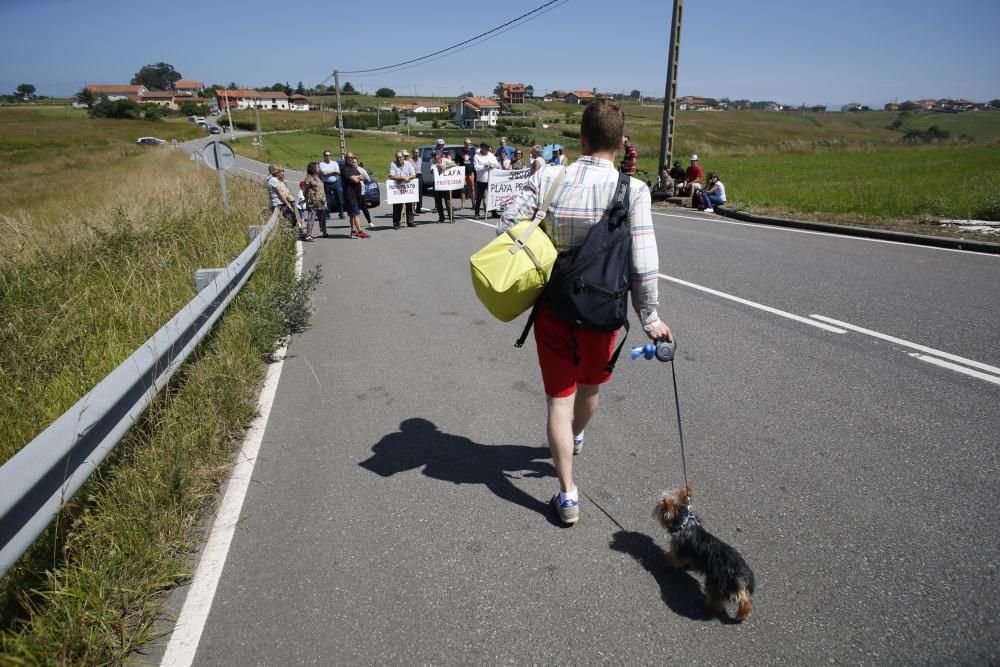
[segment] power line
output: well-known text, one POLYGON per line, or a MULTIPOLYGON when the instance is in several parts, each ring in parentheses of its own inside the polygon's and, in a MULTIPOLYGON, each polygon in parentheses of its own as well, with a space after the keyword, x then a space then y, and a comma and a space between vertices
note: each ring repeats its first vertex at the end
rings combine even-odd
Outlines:
MULTIPOLYGON (((421 57, 382 67, 350 71, 343 71, 339 74, 363 74, 383 71, 387 70, 398 71, 426 63, 421 62, 432 58, 436 60, 454 50, 469 45, 484 37, 490 38, 491 34, 503 29, 507 29, 520 22, 524 22, 529 17, 540 12, 549 8, 554 9, 553 5, 560 6, 570 0, 550 0, 550 1, 518 17, 464 41, 421 57)), ((322 81, 320 85, 325 83, 331 79, 333 74, 322 81)))
MULTIPOLYGON (((462 45, 450 47, 454 51, 442 53, 438 55, 432 54, 419 59, 414 64, 390 66, 378 69, 386 70, 376 74, 364 74, 358 77, 362 79, 385 74, 391 74, 423 66, 443 59, 460 52, 500 37, 505 33, 558 8, 570 0, 556 0, 555 6, 550 7, 529 19, 515 25, 511 25, 511 21, 502 28, 498 28, 473 38, 462 45), (476 40, 480 41, 471 43, 476 40)), ((340 72, 341 75, 347 72, 340 72)))

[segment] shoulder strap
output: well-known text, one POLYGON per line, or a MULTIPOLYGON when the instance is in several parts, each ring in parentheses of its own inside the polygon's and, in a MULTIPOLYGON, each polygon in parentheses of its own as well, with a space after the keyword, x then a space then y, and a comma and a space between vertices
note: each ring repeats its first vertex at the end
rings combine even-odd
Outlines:
MULTIPOLYGON (((515 254, 524 247, 528 239, 531 235, 538 227, 544 219, 554 197, 562 182, 565 172, 565 167, 561 167, 541 203, 536 210, 531 223, 520 237, 515 239, 509 250, 511 254, 515 254)), ((513 236, 508 229, 508 235, 513 236)))

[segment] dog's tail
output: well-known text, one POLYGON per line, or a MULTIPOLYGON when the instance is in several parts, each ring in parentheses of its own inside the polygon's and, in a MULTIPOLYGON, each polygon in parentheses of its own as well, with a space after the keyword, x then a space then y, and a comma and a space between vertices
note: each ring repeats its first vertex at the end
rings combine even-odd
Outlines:
POLYGON ((742 587, 732 596, 732 600, 735 604, 737 608, 735 618, 741 621, 750 617, 753 609, 753 602, 750 594, 746 587, 742 587))

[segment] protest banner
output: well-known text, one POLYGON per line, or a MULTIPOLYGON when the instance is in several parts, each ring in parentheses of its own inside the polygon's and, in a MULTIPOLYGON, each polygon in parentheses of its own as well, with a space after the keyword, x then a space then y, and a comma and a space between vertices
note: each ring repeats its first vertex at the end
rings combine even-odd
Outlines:
POLYGON ((408 182, 398 182, 390 180, 385 182, 386 200, 388 204, 393 204, 416 203, 418 200, 418 183, 416 179, 408 182))
POLYGON ((455 166, 439 174, 435 170, 434 189, 438 191, 452 191, 464 188, 465 173, 464 166, 455 166))
POLYGON ((526 169, 513 171, 499 170, 494 169, 489 172, 488 190, 486 206, 486 211, 502 210, 520 194, 532 172, 531 169, 526 169))

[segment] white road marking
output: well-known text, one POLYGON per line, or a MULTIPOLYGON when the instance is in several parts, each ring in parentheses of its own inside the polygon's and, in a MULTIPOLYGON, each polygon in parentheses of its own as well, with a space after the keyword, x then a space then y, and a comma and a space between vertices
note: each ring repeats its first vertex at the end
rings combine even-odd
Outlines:
POLYGON ((845 334, 845 330, 790 313, 739 297, 673 277, 658 273, 659 278, 679 284, 758 309, 834 333, 845 334))
POLYGON ((1000 376, 991 375, 974 370, 930 356, 914 352, 908 354, 910 356, 929 363, 995 384, 1000 385, 1000 376))
POLYGON ((977 368, 990 373, 1000 374, 1000 368, 956 355, 945 352, 926 346, 895 337, 862 327, 813 313, 810 317, 853 331, 917 350, 939 358, 946 359, 968 367, 977 368))
MULTIPOLYGON (((240 451, 241 455, 232 473, 195 574, 161 663, 161 667, 186 667, 192 664, 209 614, 251 479, 273 403, 288 347, 284 344, 274 355, 276 361, 268 367, 258 404, 259 413, 249 427, 240 451)), ((302 277, 303 247, 300 240, 296 245, 296 277, 302 277)))
POLYGON ((782 231, 823 236, 869 242, 897 245, 907 247, 971 254, 1000 258, 1000 254, 948 248, 881 239, 877 239, 851 235, 800 229, 763 223, 756 223, 734 220, 711 214, 705 214, 701 216, 665 213, 653 211, 653 215, 716 223, 743 226, 748 226, 771 231, 782 231))

